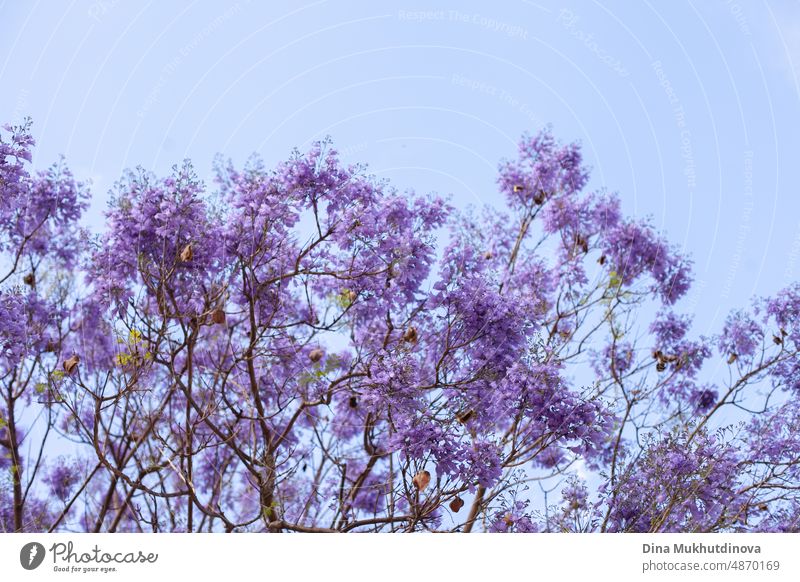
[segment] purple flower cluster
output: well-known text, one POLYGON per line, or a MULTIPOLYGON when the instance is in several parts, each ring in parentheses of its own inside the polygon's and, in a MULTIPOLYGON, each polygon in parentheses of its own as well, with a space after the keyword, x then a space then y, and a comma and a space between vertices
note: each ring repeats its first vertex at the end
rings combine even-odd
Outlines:
POLYGON ((630 221, 624 221, 604 232, 601 247, 614 271, 624 285, 628 286, 644 274, 649 274, 654 282, 653 290, 658 292, 665 304, 672 305, 689 290, 691 283, 691 272, 690 261, 675 250, 647 224, 630 221))
POLYGON ((80 479, 80 474, 77 467, 68 459, 61 457, 55 461, 57 462, 45 476, 43 480, 49 487, 52 494, 58 499, 66 502, 80 479))
POLYGON ((618 196, 586 189, 590 178, 578 144, 560 145, 549 130, 522 139, 518 159, 501 164, 499 182, 508 208, 458 211, 438 197, 397 191, 357 166, 345 166, 327 139, 269 169, 255 156, 241 169, 220 159, 212 192, 186 161, 163 178, 140 169, 125 173, 114 189, 105 231, 90 242, 78 225, 87 193, 62 163, 34 176, 29 170, 33 141, 27 124, 0 135, 0 332, 0 469, 11 478, 0 481, 0 530, 239 531, 674 531, 796 530, 800 457, 796 435, 800 384, 800 285, 730 315, 719 336, 693 337, 690 317, 675 310, 691 284, 690 262, 645 221, 626 219, 618 196), (708 382, 705 368, 715 346, 730 372, 728 381, 708 382), (532 476, 563 499, 541 511, 538 498, 524 486, 532 476), (736 438, 728 431, 711 434, 731 407, 748 416, 736 438), (55 458, 43 433, 70 439, 76 455, 55 458))
POLYGON ((516 500, 511 503, 502 505, 493 515, 489 527, 489 532, 504 533, 534 533, 540 530, 528 510, 528 502, 520 500, 516 500))
POLYGON ((512 208, 526 207, 535 204, 541 205, 547 200, 556 197, 567 197, 578 192, 587 184, 589 173, 582 163, 582 157, 579 144, 560 145, 548 129, 533 136, 524 136, 519 145, 519 160, 505 162, 500 166, 499 186, 512 208))
POLYGON ((730 314, 726 320, 719 339, 719 350, 723 355, 734 356, 747 360, 751 360, 764 337, 762 327, 744 311, 740 310, 730 314))
POLYGON ((658 532, 714 531, 741 522, 740 510, 746 505, 746 497, 737 491, 740 456, 734 446, 704 432, 698 432, 691 436, 685 433, 669 434, 654 440, 646 447, 641 456, 634 459, 622 470, 617 480, 604 487, 607 498, 607 531, 658 532))

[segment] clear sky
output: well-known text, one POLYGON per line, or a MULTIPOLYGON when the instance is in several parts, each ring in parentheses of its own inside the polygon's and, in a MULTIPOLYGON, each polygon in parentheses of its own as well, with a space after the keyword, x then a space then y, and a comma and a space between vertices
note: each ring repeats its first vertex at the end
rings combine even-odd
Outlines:
POLYGON ((800 276, 800 158, 800 4, 793 1, 570 1, 262 2, 124 2, 116 0, 30 2, 0 1, 0 122, 17 121, 30 114, 39 145, 34 163, 41 167, 63 153, 77 176, 95 182, 90 224, 98 230, 109 187, 124 167, 139 165, 162 173, 184 157, 192 157, 201 176, 209 175, 213 156, 220 151, 240 164, 254 150, 272 164, 315 139, 329 134, 348 161, 366 161, 373 172, 391 179, 398 187, 451 194, 456 204, 500 203, 494 184, 498 159, 514 155, 518 136, 550 122, 561 139, 581 141, 594 172, 592 185, 620 192, 627 213, 649 216, 696 259, 697 285, 683 307, 697 313, 697 332, 717 330, 729 308, 746 303, 751 294, 770 294, 800 276))

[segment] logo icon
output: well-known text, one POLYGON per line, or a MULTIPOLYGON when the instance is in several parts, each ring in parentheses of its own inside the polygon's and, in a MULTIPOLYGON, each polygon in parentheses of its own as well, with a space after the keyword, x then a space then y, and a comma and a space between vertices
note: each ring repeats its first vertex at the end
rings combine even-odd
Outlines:
POLYGON ((27 570, 33 570, 40 566, 45 557, 45 549, 43 545, 37 542, 30 542, 23 546, 20 552, 20 562, 23 568, 27 570))

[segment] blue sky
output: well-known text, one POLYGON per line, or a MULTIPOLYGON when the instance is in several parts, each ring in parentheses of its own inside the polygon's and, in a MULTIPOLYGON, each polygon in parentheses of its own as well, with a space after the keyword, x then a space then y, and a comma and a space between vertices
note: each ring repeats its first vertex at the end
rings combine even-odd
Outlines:
POLYGON ((244 2, 124 2, 113 0, 25 3, 0 1, 0 121, 32 116, 39 145, 34 163, 43 167, 63 152, 77 176, 95 182, 91 226, 98 228, 108 189, 125 167, 140 165, 161 173, 185 157, 193 158, 200 175, 209 176, 213 156, 220 151, 240 163, 255 150, 271 164, 322 136, 330 135, 346 160, 368 162, 372 172, 391 179, 397 187, 451 194, 456 204, 501 203, 494 184, 499 158, 513 156, 519 135, 550 122, 561 139, 582 141, 593 175, 592 186, 620 192, 627 213, 648 216, 696 260, 697 283, 683 308, 697 313, 697 332, 717 330, 726 312, 756 294, 770 294, 800 276, 800 202, 797 191, 800 114, 800 3, 787 1, 555 2, 244 2))

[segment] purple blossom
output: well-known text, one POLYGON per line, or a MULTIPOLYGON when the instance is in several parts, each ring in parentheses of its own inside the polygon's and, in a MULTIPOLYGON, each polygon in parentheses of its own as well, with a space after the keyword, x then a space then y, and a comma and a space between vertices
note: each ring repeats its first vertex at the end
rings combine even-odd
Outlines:
POLYGON ((764 335, 760 326, 744 311, 738 311, 729 315, 721 332, 718 345, 721 353, 726 356, 734 354, 738 357, 748 358, 753 356, 764 335))
POLYGON ((54 465, 43 480, 50 488, 51 493, 57 498, 62 501, 67 501, 73 490, 80 478, 78 468, 65 458, 57 458, 58 464, 54 465))
POLYGON ((162 177, 140 169, 125 172, 113 190, 105 231, 92 240, 79 227, 88 192, 60 162, 42 173, 31 173, 31 131, 27 124, 0 134, 0 252, 5 266, 0 294, 0 469, 12 477, 0 482, 0 529, 7 531, 78 530, 151 531, 418 531, 423 530, 562 531, 797 531, 798 425, 800 287, 795 285, 730 316, 719 333, 710 338, 691 333, 691 318, 676 311, 691 282, 690 261, 647 222, 627 219, 618 196, 591 190, 579 144, 560 145, 549 130, 521 140, 517 160, 502 163, 498 180, 507 208, 456 211, 439 197, 397 191, 362 167, 344 165, 328 139, 270 169, 255 156, 241 168, 218 159, 213 193, 186 161, 162 177), (70 439, 70 453, 52 449, 44 433, 70 439), (525 488, 533 476, 559 499, 525 488), (735 408, 743 423, 728 428, 725 413, 735 408), (79 459, 97 458, 97 468, 87 474, 79 459), (728 376, 711 384, 708 376, 721 368, 728 376), (83 492, 62 516, 61 510, 81 486, 83 492))

